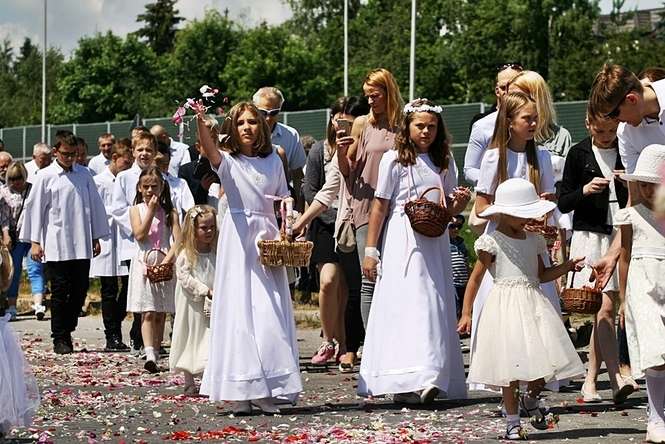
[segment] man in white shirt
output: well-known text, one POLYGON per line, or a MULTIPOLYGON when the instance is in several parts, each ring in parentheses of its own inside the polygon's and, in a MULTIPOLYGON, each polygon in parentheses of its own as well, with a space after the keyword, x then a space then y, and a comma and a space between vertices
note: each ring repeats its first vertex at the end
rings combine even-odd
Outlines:
POLYGON ((89 284, 90 259, 100 253, 99 239, 110 234, 105 208, 94 181, 88 170, 75 163, 78 151, 76 135, 67 130, 57 132, 55 147, 56 161, 41 171, 36 177, 24 209, 25 217, 19 238, 23 241, 32 243, 31 252, 32 260, 44 260, 46 272, 51 284, 51 326, 54 350, 58 354, 67 354, 73 352, 72 332, 76 329, 78 317, 86 297, 89 284))
POLYGON ((508 92, 509 84, 523 69, 519 64, 510 63, 499 65, 495 87, 495 95, 497 99, 497 111, 488 114, 473 123, 470 134, 464 161, 464 174, 466 181, 474 185, 477 183, 480 170, 480 165, 485 152, 491 141, 495 125, 501 98, 508 92))
POLYGON ((253 103, 265 117, 272 132, 272 143, 283 148, 286 152, 289 174, 289 178, 297 195, 300 196, 300 190, 302 182, 304 176, 303 169, 306 163, 306 155, 297 130, 287 125, 278 122, 278 116, 281 111, 284 101, 283 95, 279 89, 272 87, 262 87, 253 95, 253 103))
POLYGON ((109 133, 104 133, 98 137, 98 142, 99 154, 90 159, 88 166, 94 174, 100 174, 106 170, 111 161, 111 153, 113 146, 115 143, 115 138, 113 134, 109 133))
MULTIPOLYGON (((635 74, 624 67, 619 65, 606 64, 597 75, 592 86, 589 108, 592 113, 598 116, 617 120, 621 122, 617 131, 617 135, 619 146, 619 153, 627 173, 633 173, 638 158, 643 149, 650 144, 665 144, 665 80, 641 83, 635 74)), ((638 203, 637 185, 633 182, 629 182, 630 204, 638 203)))
POLYGON ((33 180, 38 171, 50 165, 52 161, 52 150, 46 143, 38 143, 33 146, 32 160, 26 163, 25 166, 28 173, 28 182, 32 183, 33 180))
POLYGON ((169 145, 171 152, 171 158, 169 166, 169 173, 175 177, 178 177, 178 173, 180 166, 191 162, 191 157, 189 153, 189 148, 186 144, 176 141, 170 137, 166 129, 160 125, 155 125, 150 128, 150 132, 157 140, 169 145))

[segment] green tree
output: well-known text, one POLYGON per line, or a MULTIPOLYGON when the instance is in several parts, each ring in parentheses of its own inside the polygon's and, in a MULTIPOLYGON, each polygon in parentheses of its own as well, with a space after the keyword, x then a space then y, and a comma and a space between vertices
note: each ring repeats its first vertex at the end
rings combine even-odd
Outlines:
POLYGON ((175 7, 176 0, 158 0, 154 3, 145 4, 146 12, 137 16, 137 22, 143 22, 144 26, 136 32, 137 35, 145 38, 152 49, 159 55, 169 52, 172 47, 176 32, 176 26, 184 19, 178 16, 179 11, 175 7))
POLYGON ((324 68, 322 49, 318 47, 310 47, 305 40, 298 36, 291 34, 285 26, 268 27, 265 23, 257 27, 246 31, 229 57, 222 78, 225 91, 232 101, 250 100, 257 88, 264 86, 274 86, 280 88, 285 96, 285 110, 299 110, 326 107, 334 99, 336 91, 331 88, 328 80, 330 75, 324 68))
POLYGON ((160 90, 161 74, 160 61, 153 51, 134 36, 129 34, 124 40, 110 32, 82 38, 71 60, 66 63, 58 82, 60 93, 59 99, 53 110, 53 118, 59 122, 92 122, 129 119, 138 112, 146 116, 165 115, 170 108, 164 92, 160 90))
POLYGON ((173 49, 168 58, 168 64, 165 77, 164 90, 177 99, 198 95, 199 87, 205 84, 217 87, 225 93, 227 89, 222 82, 221 77, 230 55, 238 42, 241 32, 227 16, 211 9, 207 10, 203 19, 190 22, 182 29, 178 31, 173 49))

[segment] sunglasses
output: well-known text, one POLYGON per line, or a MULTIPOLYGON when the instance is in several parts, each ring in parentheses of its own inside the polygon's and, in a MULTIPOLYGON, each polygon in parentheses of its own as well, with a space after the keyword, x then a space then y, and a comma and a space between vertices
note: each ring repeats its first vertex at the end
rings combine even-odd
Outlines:
POLYGON ((75 152, 67 152, 58 150, 57 153, 61 155, 62 157, 67 158, 74 158, 76 157, 78 153, 74 151, 75 152))
POLYGON ((499 72, 509 68, 518 71, 523 71, 523 67, 520 63, 514 62, 506 62, 508 63, 499 64, 496 66, 497 72, 499 72))
POLYGON ((275 116, 281 111, 281 108, 272 109, 268 110, 269 109, 258 108, 258 109, 262 114, 264 117, 275 116))
POLYGON ((620 108, 624 103, 628 93, 626 93, 613 110, 605 115, 605 118, 610 119, 615 119, 619 116, 620 112, 620 108))

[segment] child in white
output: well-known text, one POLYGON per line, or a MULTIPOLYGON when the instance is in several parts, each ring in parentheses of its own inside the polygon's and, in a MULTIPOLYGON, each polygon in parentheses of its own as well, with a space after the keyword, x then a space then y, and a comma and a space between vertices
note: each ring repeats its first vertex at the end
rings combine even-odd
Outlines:
MULTIPOLYGON (((4 442, 5 435, 9 433, 13 427, 27 427, 31 425, 33 417, 39 407, 40 399, 38 386, 28 364, 25 359, 19 342, 9 324, 12 315, 8 312, 0 317, 0 370, 0 398, 2 402, 0 406, 0 441, 4 442)), ((2 262, 2 256, 0 256, 0 265, 2 262)))
POLYGON ((146 275, 146 261, 151 261, 155 254, 151 250, 156 249, 166 253, 160 263, 174 263, 175 253, 180 237, 180 229, 178 215, 171 202, 169 192, 160 170, 156 167, 149 167, 141 173, 137 187, 135 205, 129 209, 133 235, 138 247, 136 255, 131 262, 127 306, 127 310, 136 313, 142 313, 141 331, 146 355, 145 369, 151 373, 155 373, 159 370, 156 364, 161 343, 163 337, 166 313, 175 313, 174 291, 175 279, 153 284, 146 275))
POLYGON ((209 345, 209 315, 205 314, 211 303, 215 271, 217 240, 216 210, 206 205, 197 205, 190 209, 186 214, 182 232, 182 238, 176 263, 177 280, 175 297, 176 309, 169 360, 170 370, 181 370, 185 378, 184 394, 189 395, 199 394, 194 382, 194 375, 202 374, 208 361, 209 345))
POLYGON ((241 101, 230 110, 227 118, 231 126, 231 133, 224 151, 219 151, 210 136, 210 130, 202 123, 204 115, 199 113, 198 129, 206 154, 213 168, 217 169, 229 202, 229 209, 220 230, 219 245, 223 245, 225 254, 218 254, 217 259, 211 320, 211 336, 209 360, 202 382, 201 393, 209 395, 210 399, 235 401, 232 409, 237 415, 251 412, 252 404, 269 414, 280 413, 273 398, 282 397, 294 402, 302 388, 300 376, 297 340, 292 305, 285 268, 264 266, 260 262, 257 241, 279 239, 279 231, 276 223, 273 198, 284 198, 289 196, 282 162, 270 142, 270 132, 266 120, 253 104, 241 101))
POLYGON ((433 188, 425 197, 437 203, 444 199, 448 210, 455 214, 462 211, 470 197, 465 189, 456 194, 457 168, 450 153, 440 107, 425 99, 416 99, 405 106, 405 119, 396 137, 396 149, 387 151, 381 159, 374 201, 371 212, 363 268, 367 279, 377 282, 367 326, 363 356, 358 383, 358 393, 363 396, 393 394, 393 400, 399 403, 430 404, 440 391, 449 399, 466 398, 463 361, 456 326, 455 292, 453 285, 449 241, 449 234, 445 231, 438 237, 427 237, 413 230, 403 209, 406 203, 419 197, 426 190, 433 188), (385 218, 381 249, 380 276, 376 279, 378 262, 378 239, 385 218))
POLYGON ((521 439, 524 435, 518 415, 518 402, 519 382, 528 382, 528 391, 519 398, 520 406, 530 415, 532 425, 539 429, 548 429, 544 412, 539 406, 537 396, 546 382, 550 380, 570 378, 584 374, 584 368, 556 311, 543 295, 540 283, 552 280, 576 268, 584 258, 576 258, 557 266, 546 268, 540 255, 547 249, 543 236, 525 232, 524 227, 530 219, 541 217, 555 208, 554 202, 540 200, 531 182, 515 177, 504 182, 497 188, 494 204, 479 215, 483 217, 500 215, 496 230, 477 239, 475 246, 478 258, 468 284, 458 331, 470 332, 473 301, 487 269, 495 280, 479 318, 476 339, 471 345, 471 361, 467 381, 502 389, 507 418, 506 439, 521 439))
POLYGON ((665 145, 649 145, 640 154, 633 174, 622 174, 621 179, 636 182, 642 199, 640 204, 620 210, 615 217, 615 225, 620 226, 622 243, 619 270, 621 306, 619 319, 624 316, 632 372, 635 378, 642 378, 645 374, 649 407, 649 416, 646 438, 648 442, 665 443, 665 417, 664 413, 665 395, 665 283, 665 229, 654 213, 654 198, 658 184, 661 183, 661 173, 665 167, 665 145))
POLYGON ((118 257, 121 237, 119 228, 112 215, 113 189, 117 174, 131 167, 131 149, 121 144, 115 144, 111 150, 111 162, 94 176, 94 180, 105 206, 111 231, 111 235, 107 238, 100 240, 101 254, 91 260, 90 277, 100 277, 102 304, 102 315, 104 323, 106 342, 105 351, 126 351, 130 349, 123 343, 121 326, 126 314, 126 306, 128 278, 128 267, 122 263, 118 257))

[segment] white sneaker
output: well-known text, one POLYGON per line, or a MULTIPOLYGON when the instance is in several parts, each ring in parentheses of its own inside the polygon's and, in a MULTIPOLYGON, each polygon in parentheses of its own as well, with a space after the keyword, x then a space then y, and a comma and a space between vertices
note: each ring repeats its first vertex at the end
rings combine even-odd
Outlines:
POLYGON ((281 413, 280 409, 276 406, 271 398, 263 398, 261 399, 252 400, 251 403, 254 406, 258 408, 265 414, 271 415, 275 414, 279 414, 281 413))
POLYGON ((232 411, 234 415, 247 415, 251 413, 251 405, 249 401, 232 401, 231 404, 232 411))
POLYGON ((652 443, 665 443, 665 425, 661 422, 649 422, 647 426, 646 441, 652 443))
POLYGON ((32 307, 35 313, 36 319, 40 321, 44 319, 46 311, 46 307, 44 305, 40 304, 33 304, 32 307))

